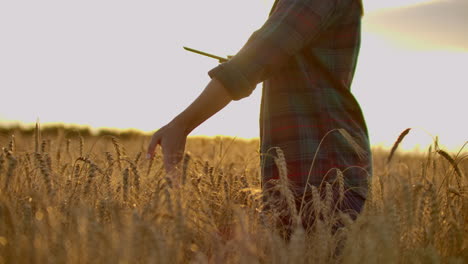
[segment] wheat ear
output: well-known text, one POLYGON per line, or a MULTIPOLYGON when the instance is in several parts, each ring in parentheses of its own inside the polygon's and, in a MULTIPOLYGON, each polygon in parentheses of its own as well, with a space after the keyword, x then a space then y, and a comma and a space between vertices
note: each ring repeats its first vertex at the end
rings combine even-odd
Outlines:
POLYGON ((408 134, 410 132, 411 128, 407 128, 400 134, 393 146, 390 152, 390 154, 388 158, 387 159, 387 165, 392 160, 393 156, 396 151, 398 147, 402 141, 408 134))

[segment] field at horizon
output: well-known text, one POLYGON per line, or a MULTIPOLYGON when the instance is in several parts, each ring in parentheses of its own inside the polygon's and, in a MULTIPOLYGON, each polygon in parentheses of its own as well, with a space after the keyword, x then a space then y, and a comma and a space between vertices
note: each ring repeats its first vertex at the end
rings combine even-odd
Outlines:
MULTIPOLYGON (((59 123, 46 123, 41 125, 41 129, 49 133, 56 134, 61 133, 73 134, 85 136, 122 136, 139 135, 146 136, 151 135, 157 130, 151 131, 146 131, 136 128, 94 127, 87 125, 59 123), (63 130, 62 132, 58 131, 63 130)), ((412 137, 416 130, 418 139, 423 134, 425 135, 426 139, 415 145, 414 144, 406 145, 404 141, 399 145, 399 150, 406 153, 422 154, 426 152, 428 147, 432 145, 435 140, 438 140, 438 135, 433 135, 428 131, 418 127, 414 128, 409 128, 413 131, 406 138, 412 137), (431 143, 427 143, 427 138, 432 138, 431 143)), ((7 138, 16 132, 14 131, 25 133, 33 133, 36 123, 11 122, 6 124, 0 123, 0 137, 7 138)), ((189 138, 205 138, 212 139, 220 137, 229 138, 235 138, 236 140, 245 141, 259 140, 259 137, 246 138, 228 135, 223 135, 189 135, 189 138)), ((459 145, 451 148, 445 146, 443 142, 438 142, 440 148, 452 153, 462 153, 468 151, 466 147, 468 141, 460 142, 459 145)), ((376 149, 384 151, 390 151, 394 144, 394 141, 371 145, 372 149, 376 149)))

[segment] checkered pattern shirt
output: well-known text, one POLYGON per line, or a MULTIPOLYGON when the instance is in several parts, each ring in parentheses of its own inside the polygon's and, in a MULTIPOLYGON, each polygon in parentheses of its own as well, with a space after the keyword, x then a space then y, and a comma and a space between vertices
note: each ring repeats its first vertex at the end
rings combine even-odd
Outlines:
POLYGON ((220 81, 235 101, 250 95, 258 83, 263 82, 260 125, 262 179, 263 187, 268 186, 270 179, 277 179, 279 173, 274 161, 275 150, 278 146, 284 153, 287 165, 288 176, 300 194, 308 184, 318 186, 324 181, 334 181, 338 169, 343 172, 346 186, 364 197, 367 196, 368 182, 372 172, 372 162, 366 125, 359 105, 349 91, 355 70, 360 44, 360 32, 362 11, 359 1, 353 0, 279 0, 265 24, 258 30, 254 32, 241 50, 227 62, 220 64, 209 72, 210 77, 220 81), (347 140, 336 129, 345 129, 366 152, 364 156, 358 156, 347 140), (326 78, 307 54, 311 54, 346 89, 340 89, 326 78))

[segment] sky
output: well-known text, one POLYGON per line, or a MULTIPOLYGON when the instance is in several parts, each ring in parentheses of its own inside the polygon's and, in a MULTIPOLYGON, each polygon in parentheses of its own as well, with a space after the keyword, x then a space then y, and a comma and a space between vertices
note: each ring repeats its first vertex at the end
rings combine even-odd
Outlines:
MULTIPOLYGON (((3 96, 0 105, 0 122, 7 125, 15 122, 34 123, 38 117, 42 123, 57 122, 86 125, 93 127, 134 128, 146 131, 152 131, 164 125, 193 101, 209 82, 208 71, 217 65, 217 61, 185 51, 181 47, 186 46, 223 56, 235 54, 242 46, 253 31, 259 28, 266 19, 274 0, 228 0, 166 1, 162 4, 156 1, 90 0, 71 1, 53 0, 34 1, 28 0, 9 1, 0 0, 0 91, 3 96)), ((401 132, 408 127, 415 128, 405 141, 405 149, 432 143, 432 137, 438 135, 441 143, 450 149, 455 149, 468 140, 468 126, 464 121, 466 98, 466 69, 468 65, 468 35, 465 28, 468 23, 468 0, 368 0, 364 2, 365 12, 360 56, 352 90, 362 107, 367 120, 373 145, 391 146, 401 132)), ((192 135, 223 135, 251 138, 258 136, 259 105, 261 90, 260 84, 250 97, 233 103, 192 132, 192 135)))

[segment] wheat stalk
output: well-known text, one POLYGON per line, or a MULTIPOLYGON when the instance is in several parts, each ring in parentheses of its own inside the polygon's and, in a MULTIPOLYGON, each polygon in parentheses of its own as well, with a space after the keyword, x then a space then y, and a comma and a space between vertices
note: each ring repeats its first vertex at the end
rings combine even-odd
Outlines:
POLYGON ((5 184, 5 190, 7 190, 9 186, 10 181, 13 179, 15 169, 16 169, 18 162, 18 161, 13 155, 11 151, 8 151, 6 156, 8 161, 8 165, 7 170, 5 184))
POLYGON ((306 181, 307 184, 306 184, 301 201, 300 210, 299 215, 302 211, 303 206, 304 208, 305 197, 307 192, 307 188, 309 185, 310 178, 319 152, 324 141, 331 133, 335 132, 339 132, 340 134, 351 147, 359 158, 363 159, 366 155, 367 156, 371 154, 366 152, 355 140, 345 129, 334 129, 329 131, 323 136, 318 145, 311 163, 306 181))
POLYGON ((47 142, 46 140, 42 140, 41 146, 40 149, 41 149, 41 153, 45 153, 47 152, 46 150, 47 146, 47 142))
POLYGON ((148 177, 150 173, 155 159, 154 157, 155 156, 151 157, 148 163, 147 171, 146 172, 146 176, 148 177))
POLYGON ((407 128, 400 134, 396 141, 393 145, 389 155, 387 159, 387 165, 392 160, 393 156, 397 149, 400 144, 403 140, 408 134, 410 132, 411 128, 407 128))
MULTIPOLYGON (((436 152, 445 159, 451 164, 454 170, 461 180, 462 179, 464 178, 464 176, 457 163, 454 158, 450 157, 452 156, 445 151, 440 149, 436 151, 436 152)), ((461 184, 459 180, 458 181, 460 188, 461 186, 461 184)))
POLYGON ((80 157, 83 157, 84 155, 84 140, 83 136, 80 135, 79 138, 79 153, 80 157))
POLYGON ((343 202, 344 198, 345 188, 344 175, 342 171, 338 169, 337 172, 338 191, 338 202, 336 203, 340 204, 343 202))
POLYGON ((362 146, 360 146, 352 136, 344 129, 339 129, 337 130, 351 147, 358 156, 361 160, 370 154, 365 150, 364 150, 362 146))
POLYGON ((13 135, 11 135, 11 138, 8 145, 8 150, 12 152, 13 153, 15 153, 16 149, 16 147, 15 136, 13 135))
POLYGON ((121 146, 118 141, 115 137, 112 137, 111 140, 114 147, 115 151, 117 155, 117 161, 120 172, 122 170, 122 166, 121 161, 124 155, 123 151, 122 150, 121 146))
POLYGON ((3 151, 2 152, 1 154, 0 152, 0 176, 2 175, 3 171, 3 166, 5 162, 5 159, 3 151))
MULTIPOLYGON (((457 163, 446 151, 439 149, 435 152, 441 156, 450 163, 455 172, 458 176, 458 179, 456 176, 455 178, 457 182, 459 190, 460 189, 462 188, 461 180, 464 179, 464 176, 462 172, 459 168, 457 163)), ((439 188, 438 192, 440 191, 445 181, 447 182, 447 186, 449 185, 448 174, 447 174, 442 181, 442 183, 440 187, 439 188)))
POLYGON ((46 187, 47 193, 49 196, 50 197, 51 196, 53 192, 52 185, 51 177, 51 173, 46 161, 44 159, 41 153, 35 153, 35 156, 36 160, 38 163, 40 171, 43 176, 44 182, 46 187))
POLYGON ((126 202, 127 202, 128 198, 129 180, 129 169, 127 168, 126 167, 122 173, 123 192, 123 201, 126 202))
POLYGON ((88 176, 84 190, 84 195, 90 194, 89 193, 90 189, 91 189, 92 182, 93 182, 96 175, 97 167, 94 163, 90 163, 88 174, 88 176))
POLYGON ((142 155, 142 154, 141 150, 140 152, 138 152, 134 160, 134 164, 137 165, 138 165, 140 159, 142 155))
POLYGON ((38 153, 39 151, 39 146, 41 139, 41 133, 39 119, 37 119, 35 126, 34 134, 35 136, 35 152, 38 153))
POLYGON ((132 172, 134 176, 134 184, 137 192, 141 191, 140 190, 140 181, 141 177, 137 166, 136 165, 136 164, 130 162, 130 165, 132 172))
POLYGON ((279 183, 279 189, 281 194, 286 200, 287 205, 293 221, 293 225, 295 228, 302 224, 300 217, 298 214, 295 202, 295 198, 293 192, 292 194, 291 185, 287 176, 287 167, 285 157, 283 152, 278 146, 276 149, 277 156, 273 159, 278 169, 280 182, 279 183))

